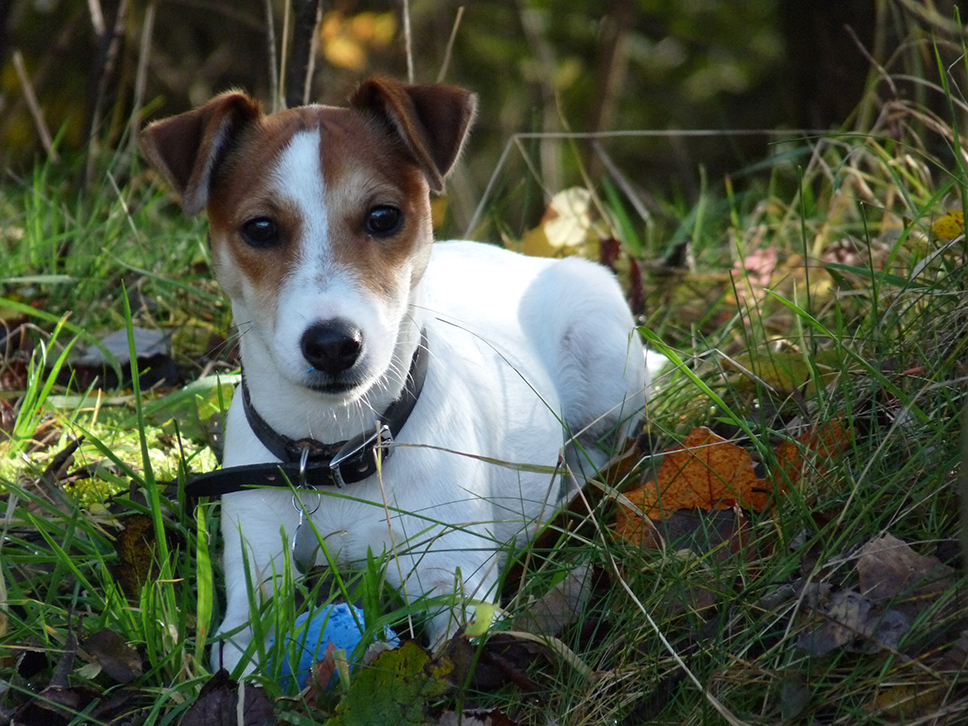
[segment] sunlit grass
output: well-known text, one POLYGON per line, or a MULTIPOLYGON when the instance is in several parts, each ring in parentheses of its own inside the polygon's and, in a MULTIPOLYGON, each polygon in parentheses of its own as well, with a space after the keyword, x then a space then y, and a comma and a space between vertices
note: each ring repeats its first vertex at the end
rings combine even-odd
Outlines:
MULTIPOLYGON (((672 362, 658 379, 646 422, 653 446, 619 481, 596 479, 585 489, 589 504, 566 524, 551 525, 554 545, 521 556, 527 575, 509 585, 497 631, 520 629, 537 601, 582 566, 598 586, 549 647, 523 669, 539 690, 526 696, 509 677, 496 689, 475 688, 471 678, 427 707, 471 704, 502 709, 520 723, 776 723, 784 719, 836 723, 945 719, 965 708, 964 666, 950 659, 968 614, 960 600, 958 493, 968 337, 965 235, 944 238, 931 228, 942 214, 968 205, 964 156, 955 129, 942 125, 932 131, 949 149, 930 154, 923 143, 924 126, 914 114, 868 133, 786 141, 766 163, 723 180, 701 177, 695 201, 670 195, 645 220, 615 185, 595 189, 599 229, 620 241, 619 276, 632 289, 635 257, 646 280, 639 317, 644 338, 672 362), (702 424, 751 452, 763 476, 786 487, 767 511, 737 519, 699 516, 682 539, 647 548, 613 534, 619 494, 645 481, 661 453, 702 424), (895 648, 837 648, 820 658, 800 648, 809 585, 858 586, 853 568, 860 547, 887 531, 924 554, 958 567, 958 582, 933 595, 895 648), (783 480, 777 445, 834 421, 845 431, 835 458, 806 467, 795 487, 783 480), (934 695, 921 702, 905 700, 906 688, 934 695)), ((188 507, 179 493, 187 472, 214 468, 209 429, 230 400, 231 366, 209 348, 228 339, 229 311, 211 280, 203 223, 182 221, 146 174, 119 185, 109 172, 80 199, 63 190, 70 171, 40 165, 31 178, 0 189, 0 207, 11 220, 4 229, 3 320, 24 327, 23 346, 8 339, 2 373, 16 383, 3 393, 11 433, 0 442, 0 480, 4 494, 0 675, 8 685, 6 703, 19 705, 47 686, 66 653, 76 653, 67 681, 106 696, 117 686, 75 642, 104 627, 118 632, 147 665, 132 683, 146 698, 145 723, 168 723, 188 708, 207 679, 211 626, 221 619, 217 506, 188 507), (134 326, 175 328, 173 356, 195 382, 171 395, 140 390, 137 380, 114 392, 55 383, 76 346, 92 346, 101 334, 134 326), (50 470, 56 455, 83 434, 72 461, 50 470), (63 474, 83 467, 93 476, 64 486, 63 474), (30 650, 43 664, 29 674, 21 664, 30 650)), ((325 581, 296 581, 283 573, 271 603, 257 604, 257 649, 272 631, 287 630, 312 602, 363 599, 371 632, 390 624, 402 631, 427 603, 408 606, 384 587, 378 556, 366 568, 325 581)), ((508 174, 481 226, 514 243, 532 226, 509 197, 543 198, 538 184, 508 174)), ((325 704, 280 700, 278 710, 295 723, 327 718, 344 691, 336 691, 325 704)), ((278 677, 284 645, 260 654, 271 669, 254 677, 274 699, 285 694, 278 677)))

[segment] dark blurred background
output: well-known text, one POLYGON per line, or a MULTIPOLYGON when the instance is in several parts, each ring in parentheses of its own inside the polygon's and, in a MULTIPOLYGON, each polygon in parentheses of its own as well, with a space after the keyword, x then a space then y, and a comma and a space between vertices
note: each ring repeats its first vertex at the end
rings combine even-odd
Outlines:
MULTIPOLYGON (((902 76, 937 77, 933 38, 955 60, 959 45, 954 0, 684 0, 478 0, 462 3, 455 0, 410 0, 413 76, 419 82, 445 81, 470 87, 480 95, 480 117, 472 144, 452 186, 458 216, 468 218, 511 134, 523 131, 587 131, 689 129, 869 129, 888 98, 907 97, 943 113, 943 96, 922 85, 906 85, 902 76), (448 56, 448 46, 459 12, 462 16, 448 56)), ((315 102, 342 103, 362 77, 379 73, 406 79, 408 71, 401 1, 293 0, 288 10, 282 0, 0 0, 0 141, 6 169, 23 172, 44 153, 40 125, 48 127, 62 156, 130 148, 129 133, 149 119, 185 110, 228 88, 243 88, 271 105, 270 38, 274 39, 276 67, 284 44, 290 56, 307 57, 295 27, 320 18, 309 97, 315 102), (33 115, 27 85, 38 99, 33 115)), ((609 139, 602 147, 636 185, 694 194, 699 163, 713 176, 742 168, 767 154, 767 136, 609 139)), ((551 192, 573 182, 580 171, 596 176, 603 162, 597 154, 587 154, 583 170, 565 142, 534 145, 534 171, 551 192)), ((286 92, 292 102, 302 95, 290 76, 304 61, 288 57, 286 92)))

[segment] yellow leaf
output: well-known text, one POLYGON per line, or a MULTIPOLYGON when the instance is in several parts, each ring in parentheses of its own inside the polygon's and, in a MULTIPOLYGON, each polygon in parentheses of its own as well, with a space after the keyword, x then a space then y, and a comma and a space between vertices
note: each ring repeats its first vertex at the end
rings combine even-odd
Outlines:
POLYGON ((351 70, 362 70, 366 63, 366 53, 360 43, 348 37, 341 35, 337 35, 325 43, 324 54, 328 62, 335 66, 351 70))
POLYGON ((340 34, 343 23, 343 15, 339 12, 329 12, 324 17, 320 31, 321 39, 324 44, 327 43, 340 34))
POLYGON ((499 609, 497 605, 485 602, 475 601, 474 606, 474 615, 465 628, 465 635, 468 637, 479 637, 485 634, 488 630, 495 616, 499 609))
POLYGON ((374 46, 385 46, 392 42, 396 33, 397 27, 397 22, 395 12, 389 12, 376 14, 374 20, 372 42, 374 46))
POLYGON ((513 247, 518 251, 526 255, 534 257, 555 257, 559 255, 559 250, 551 245, 546 234, 543 226, 539 226, 525 233, 521 240, 513 247))
POLYGON ((936 235, 947 240, 952 240, 960 235, 964 232, 964 216, 962 210, 950 210, 943 215, 934 222, 931 228, 932 232, 936 235))
POLYGON ((379 14, 372 12, 362 12, 349 19, 349 32, 355 39, 373 46, 382 46, 387 44, 391 41, 396 30, 396 20, 393 12, 379 14))

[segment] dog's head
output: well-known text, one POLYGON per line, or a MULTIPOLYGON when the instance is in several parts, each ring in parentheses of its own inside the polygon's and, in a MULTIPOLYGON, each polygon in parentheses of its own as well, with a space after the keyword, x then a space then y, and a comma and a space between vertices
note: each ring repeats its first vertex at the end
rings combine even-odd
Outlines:
POLYGON ((219 282, 231 297, 247 367, 252 356, 293 383, 344 399, 362 395, 391 366, 415 287, 427 266, 432 238, 429 192, 438 192, 459 154, 475 112, 475 97, 458 87, 409 85, 376 78, 363 84, 352 97, 349 108, 307 106, 265 116, 257 103, 242 93, 224 93, 196 110, 151 124, 141 135, 142 150, 181 195, 184 211, 191 216, 207 208, 214 264, 219 282))

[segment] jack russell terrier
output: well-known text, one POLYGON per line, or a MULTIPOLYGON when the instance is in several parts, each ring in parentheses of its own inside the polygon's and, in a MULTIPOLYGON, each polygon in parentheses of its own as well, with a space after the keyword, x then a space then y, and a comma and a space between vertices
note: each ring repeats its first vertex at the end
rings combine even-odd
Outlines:
POLYGON ((369 551, 391 557, 385 577, 407 597, 450 595, 454 606, 436 611, 425 626, 431 643, 452 634, 464 598, 494 599, 500 574, 501 554, 522 541, 576 492, 577 481, 597 470, 642 417, 647 387, 643 348, 619 286, 609 270, 583 259, 532 259, 486 244, 463 241, 434 243, 430 202, 458 157, 475 114, 475 95, 458 87, 365 81, 346 108, 311 105, 265 116, 257 102, 237 91, 220 95, 196 110, 150 124, 140 138, 146 156, 179 193, 188 216, 207 209, 214 270, 231 303, 239 338, 244 377, 227 415, 223 469, 194 494, 221 494, 227 605, 212 663, 232 669, 243 659, 254 665, 249 592, 268 598, 287 558, 304 571, 316 564, 365 562, 369 551))

